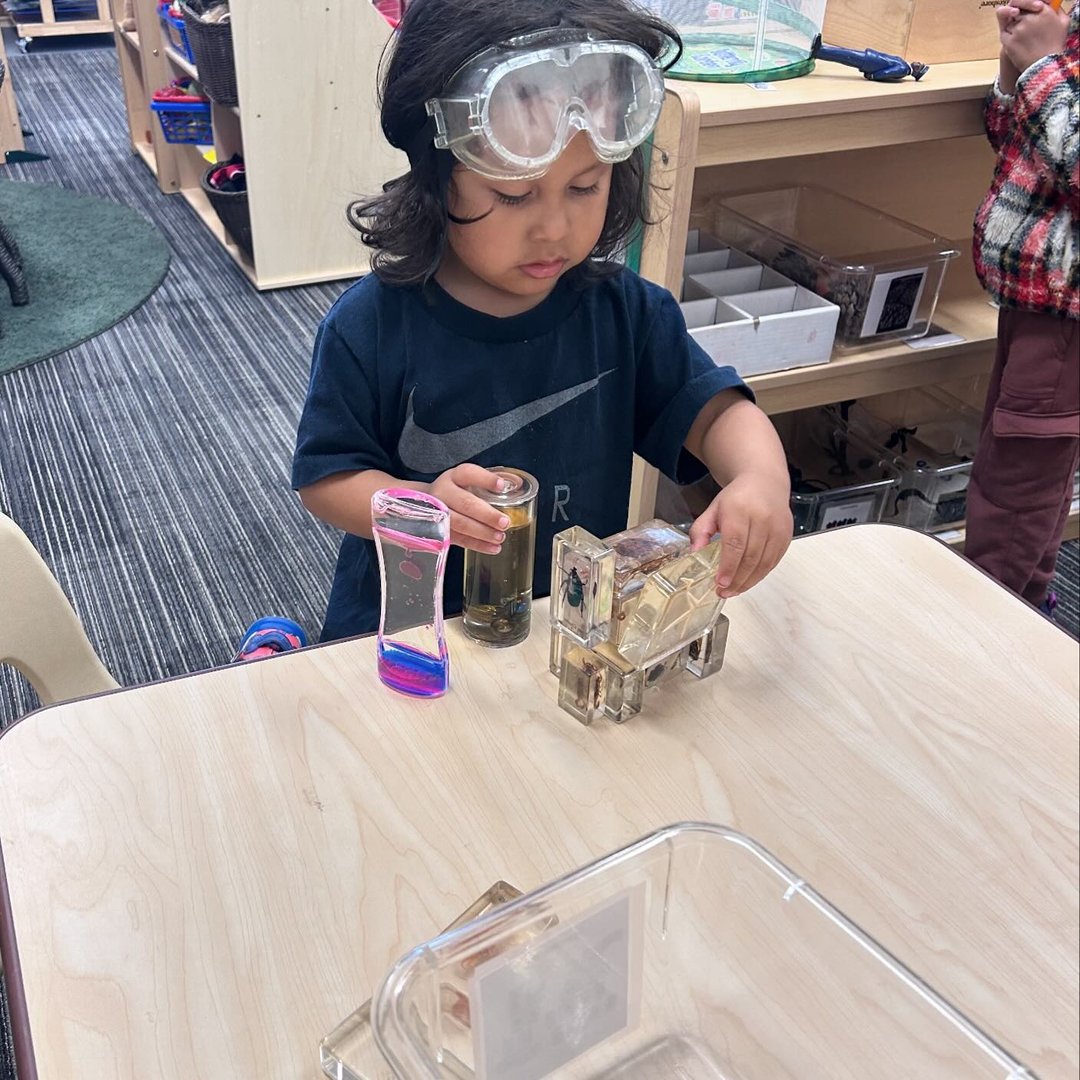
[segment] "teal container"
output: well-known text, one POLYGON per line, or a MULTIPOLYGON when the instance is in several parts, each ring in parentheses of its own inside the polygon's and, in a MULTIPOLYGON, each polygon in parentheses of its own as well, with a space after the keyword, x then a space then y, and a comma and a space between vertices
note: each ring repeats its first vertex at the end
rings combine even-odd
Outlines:
POLYGON ((827 0, 735 0, 728 2, 713 0, 644 0, 644 6, 653 11, 675 27, 683 39, 684 51, 677 63, 666 72, 670 78, 710 82, 770 82, 802 76, 813 70, 812 44, 821 31, 827 0))

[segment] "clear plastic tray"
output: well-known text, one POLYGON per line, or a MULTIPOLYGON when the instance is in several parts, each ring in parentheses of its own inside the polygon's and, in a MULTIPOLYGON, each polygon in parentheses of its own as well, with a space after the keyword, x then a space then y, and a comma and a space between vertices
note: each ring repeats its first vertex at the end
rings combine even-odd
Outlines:
POLYGON ((731 196, 716 203, 713 226, 716 236, 841 308, 836 340, 840 347, 859 347, 894 339, 911 339, 925 335, 931 323, 948 261, 960 253, 945 241, 917 227, 824 188, 805 186, 731 196))
POLYGON ((384 1060, 373 1068, 330 1075, 376 1078, 538 1080, 542 1077, 707 1080, 877 1080, 1013 1078, 1032 1074, 802 880, 751 839, 721 826, 689 823, 670 826, 412 950, 391 972, 377 994, 372 1012, 374 1040, 384 1060))
POLYGON ((792 481, 791 506, 797 535, 832 529, 847 525, 881 521, 900 487, 901 474, 884 449, 853 432, 829 409, 814 409, 779 415, 773 419, 785 448, 792 481))

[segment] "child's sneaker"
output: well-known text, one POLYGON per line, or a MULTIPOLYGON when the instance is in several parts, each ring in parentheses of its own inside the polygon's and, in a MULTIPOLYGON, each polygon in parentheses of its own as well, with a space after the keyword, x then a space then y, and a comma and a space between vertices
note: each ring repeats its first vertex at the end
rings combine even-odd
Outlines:
POLYGON ((1039 605, 1039 610, 1046 618, 1052 622, 1056 622, 1054 613, 1059 603, 1057 593, 1050 591, 1043 603, 1039 605))
POLYGON ((307 638, 303 629, 295 622, 285 618, 267 617, 256 620, 246 631, 232 663, 259 659, 280 653, 302 648, 307 645, 307 638))

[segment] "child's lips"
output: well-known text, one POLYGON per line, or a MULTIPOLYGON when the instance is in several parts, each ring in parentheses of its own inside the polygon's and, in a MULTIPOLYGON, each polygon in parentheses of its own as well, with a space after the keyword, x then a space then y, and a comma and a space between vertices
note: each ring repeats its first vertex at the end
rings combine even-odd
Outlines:
POLYGON ((558 276, 566 265, 566 259, 528 263, 521 266, 522 271, 529 276, 538 279, 546 279, 558 276))

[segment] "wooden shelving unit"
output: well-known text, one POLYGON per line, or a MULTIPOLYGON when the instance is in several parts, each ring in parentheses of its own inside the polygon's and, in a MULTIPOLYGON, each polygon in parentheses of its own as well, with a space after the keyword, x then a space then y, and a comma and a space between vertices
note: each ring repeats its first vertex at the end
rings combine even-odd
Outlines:
POLYGON ((41 21, 14 22, 21 44, 27 44, 35 38, 84 34, 109 33, 113 31, 114 26, 109 7, 109 0, 97 0, 97 18, 72 20, 61 20, 56 18, 53 0, 40 0, 41 21))
POLYGON ((7 64, 3 38, 0 34, 0 61, 5 64, 6 74, 0 92, 0 165, 4 164, 4 155, 9 151, 19 151, 25 149, 15 91, 10 68, 7 64))
POLYGON ((197 68, 171 46, 159 21, 155 0, 134 0, 135 30, 114 23, 132 148, 153 172, 163 193, 180 195, 259 290, 355 277, 367 271, 370 256, 346 221, 346 205, 358 196, 378 191, 384 182, 408 168, 403 155, 386 145, 379 124, 376 91, 378 62, 391 30, 367 0, 325 0, 299 17, 296 4, 282 0, 231 0, 239 106, 213 105, 214 154, 220 161, 240 152, 246 161, 254 256, 249 259, 227 235, 199 184, 208 163, 203 148, 167 142, 149 105, 154 90, 182 74, 198 79, 197 68))
MULTIPOLYGON (((996 60, 935 65, 920 83, 877 84, 837 65, 823 65, 809 76, 759 87, 669 81, 667 99, 655 139, 651 176, 657 194, 656 225, 647 230, 642 246, 641 273, 679 294, 688 228, 711 226, 710 206, 718 195, 807 183, 820 184, 919 225, 955 243, 962 253, 949 267, 934 322, 964 341, 925 350, 901 344, 833 354, 830 363, 752 377, 748 380, 764 410, 772 414, 923 385, 967 381, 977 399, 993 362, 997 314, 976 280, 969 256, 973 216, 989 184, 994 158, 984 135, 982 101, 998 69, 996 60)), ((631 499, 630 523, 650 517, 655 503, 657 473, 638 460, 631 499)), ((1077 535, 1080 515, 1070 516, 1069 533, 1077 535)))

